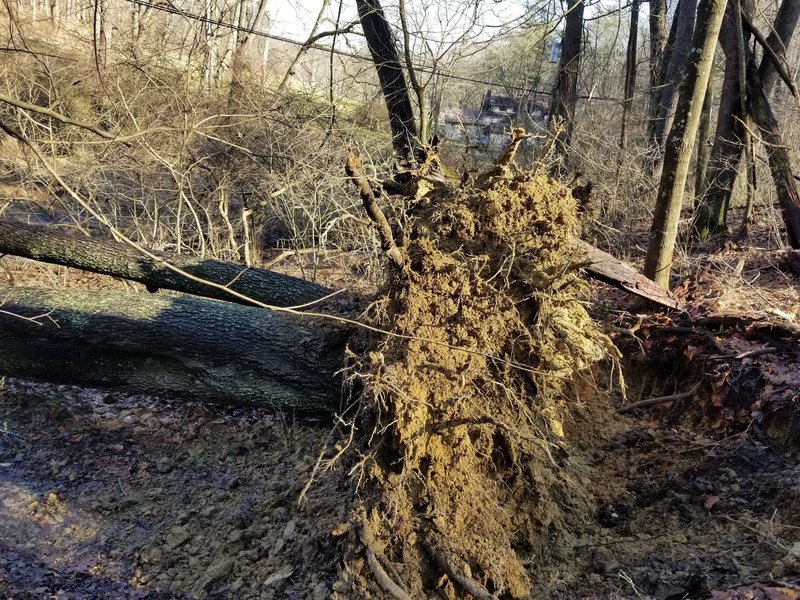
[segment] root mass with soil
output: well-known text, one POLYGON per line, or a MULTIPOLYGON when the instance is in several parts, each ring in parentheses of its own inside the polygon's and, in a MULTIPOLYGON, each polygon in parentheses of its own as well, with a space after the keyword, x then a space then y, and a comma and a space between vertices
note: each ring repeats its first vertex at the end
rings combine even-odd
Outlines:
MULTIPOLYGON (((598 331, 583 306, 587 286, 577 275, 571 242, 578 229, 575 202, 567 188, 542 174, 527 172, 514 174, 503 164, 474 184, 457 189, 439 182, 414 202, 398 251, 405 254, 382 295, 371 307, 373 323, 394 333, 360 356, 356 371, 364 386, 358 427, 371 433, 361 449, 367 484, 359 512, 361 539, 387 569, 372 580, 392 573, 398 588, 382 590, 395 597, 420 597, 435 589, 449 597, 527 597, 531 592, 526 563, 534 563, 552 541, 548 533, 568 504, 578 502, 579 493, 568 464, 563 423, 582 390, 594 390, 592 374, 598 363, 615 352, 608 338, 598 331)), ((365 563, 354 554, 348 563, 348 585, 357 586, 365 563)))

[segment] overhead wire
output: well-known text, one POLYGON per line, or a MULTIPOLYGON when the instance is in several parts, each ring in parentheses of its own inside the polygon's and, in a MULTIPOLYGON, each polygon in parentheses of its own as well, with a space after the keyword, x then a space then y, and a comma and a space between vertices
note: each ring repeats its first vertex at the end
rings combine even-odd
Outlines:
MULTIPOLYGON (((361 61, 373 63, 372 57, 313 42, 309 43, 296 40, 288 37, 275 34, 225 21, 221 19, 216 19, 190 12, 180 8, 171 3, 167 4, 154 4, 144 0, 124 0, 130 3, 199 22, 249 34, 255 36, 296 46, 318 50, 361 61)), ((460 74, 418 65, 413 68, 421 72, 450 79, 483 85, 488 88, 499 83, 478 79, 460 74)), ((502 84, 502 88, 528 94, 554 96, 554 91, 537 90, 522 86, 502 84)), ((621 98, 593 95, 577 95, 577 99, 614 102, 622 102, 621 98)))

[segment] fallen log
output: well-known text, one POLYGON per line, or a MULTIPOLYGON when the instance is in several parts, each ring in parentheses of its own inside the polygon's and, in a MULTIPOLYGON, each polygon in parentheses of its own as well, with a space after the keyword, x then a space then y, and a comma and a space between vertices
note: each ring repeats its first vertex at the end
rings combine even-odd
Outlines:
POLYGON ((662 288, 628 264, 582 240, 575 240, 582 267, 590 277, 609 284, 620 289, 668 308, 675 309, 681 308, 681 303, 669 291, 662 288))
POLYGON ((340 386, 336 373, 343 366, 344 348, 351 331, 334 322, 267 311, 259 308, 187 297, 0 286, 0 375, 227 404, 271 406, 282 411, 317 416, 327 416, 339 406, 340 386))
MULTIPOLYGON (((143 283, 151 289, 162 288, 234 302, 242 302, 238 298, 214 287, 190 280, 169 269, 164 265, 138 253, 128 245, 79 236, 47 226, 0 221, 0 252, 17 256, 109 275, 143 283)), ((222 285, 263 303, 278 306, 301 305, 321 298, 332 292, 321 286, 296 278, 257 268, 248 268, 240 264, 175 255, 158 254, 165 261, 197 277, 222 285)), ((590 277, 671 309, 680 308, 680 302, 629 265, 582 240, 575 240, 578 251, 577 259, 590 277)))
POLYGON ((225 291, 188 278, 167 267, 166 262, 195 277, 221 285, 262 303, 281 307, 302 305, 319 299, 330 294, 331 290, 304 280, 266 270, 218 260, 152 252, 162 260, 156 261, 138 252, 127 244, 81 236, 46 225, 32 225, 16 222, 0 221, 0 252, 17 256, 117 277, 146 284, 148 290, 167 289, 212 298, 241 303, 245 301, 225 291))

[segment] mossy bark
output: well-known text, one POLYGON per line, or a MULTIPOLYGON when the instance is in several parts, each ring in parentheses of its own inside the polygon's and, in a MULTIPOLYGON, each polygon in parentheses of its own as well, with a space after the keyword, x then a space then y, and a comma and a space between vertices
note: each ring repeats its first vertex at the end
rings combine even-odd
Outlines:
POLYGON ((317 300, 329 294, 330 290, 310 282, 262 269, 248 267, 241 264, 177 255, 152 253, 164 260, 156 261, 141 254, 126 244, 74 235, 48 226, 30 225, 16 222, 0 221, 0 253, 8 254, 118 277, 142 283, 154 291, 160 288, 240 303, 245 301, 223 290, 189 279, 167 267, 168 263, 198 278, 221 285, 262 303, 281 307, 301 305, 317 300))
POLYGON ((701 0, 698 12, 697 25, 692 43, 691 60, 686 67, 686 74, 679 97, 675 120, 667 140, 662 173, 645 264, 644 273, 663 288, 669 288, 669 279, 682 202, 694 141, 698 129, 703 99, 707 88, 726 0, 701 0))
POLYGON ((274 406, 280 410, 315 415, 330 415, 338 403, 340 385, 335 374, 342 366, 349 330, 327 322, 266 311, 256 308, 193 298, 0 286, 0 298, 4 299, 0 316, 0 375, 44 380, 220 403, 274 406))

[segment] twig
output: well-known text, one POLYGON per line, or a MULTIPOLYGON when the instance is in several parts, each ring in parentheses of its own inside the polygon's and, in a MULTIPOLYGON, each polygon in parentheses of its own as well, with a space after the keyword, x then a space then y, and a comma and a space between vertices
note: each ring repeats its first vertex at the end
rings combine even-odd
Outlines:
POLYGON ((29 444, 28 440, 23 436, 7 429, 7 427, 4 423, 3 429, 0 429, 0 434, 1 434, 15 438, 19 440, 25 444, 29 444))
POLYGON ((715 355, 702 355, 703 358, 708 358, 711 360, 740 359, 750 358, 778 352, 778 349, 773 347, 766 347, 764 348, 756 349, 735 354, 715 355))
POLYGON ((373 190, 363 172, 361 159, 351 154, 347 159, 345 170, 358 189, 367 214, 374 223, 381 241, 382 248, 396 265, 402 267, 405 262, 403 254, 396 245, 388 221, 379 206, 373 190))
POLYGON ((777 549, 782 552, 787 552, 791 549, 786 543, 772 535, 765 533, 738 520, 726 515, 722 515, 722 518, 749 531, 768 542, 772 547, 777 549))
POLYGON ((638 401, 617 409, 617 414, 621 414, 633 411, 634 410, 640 408, 682 399, 690 397, 694 394, 699 386, 699 384, 686 392, 664 396, 651 398, 638 401))

